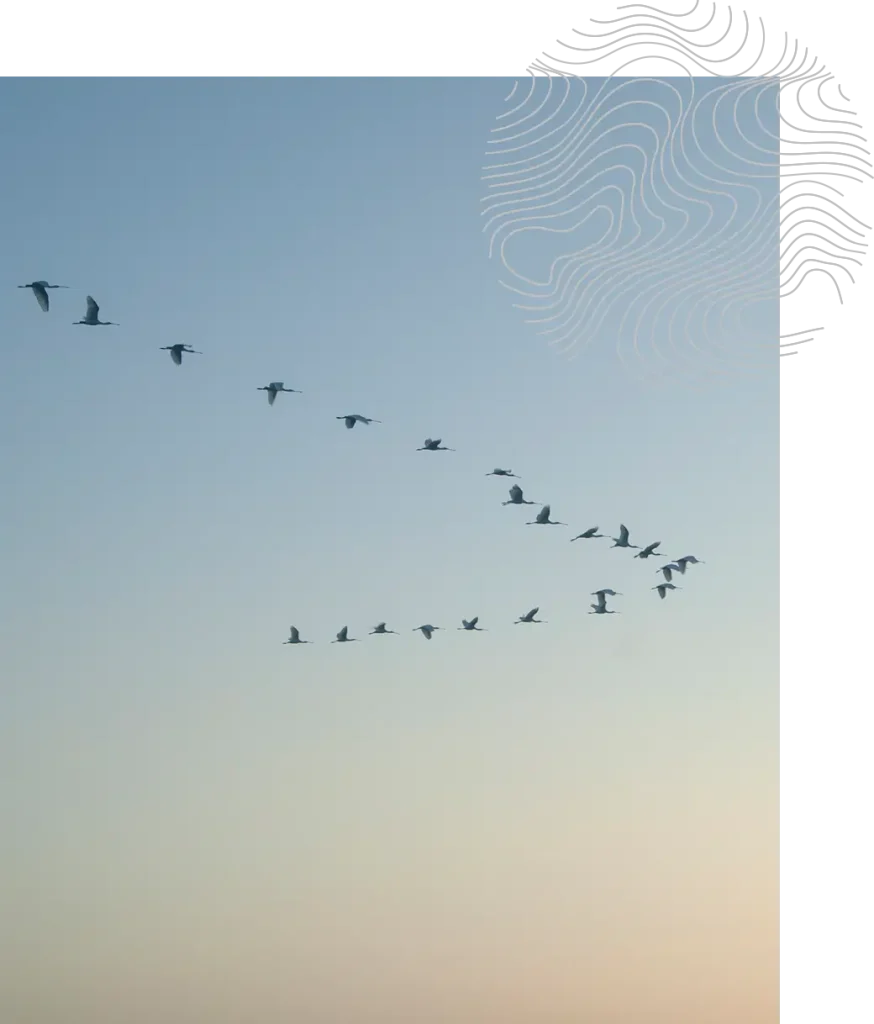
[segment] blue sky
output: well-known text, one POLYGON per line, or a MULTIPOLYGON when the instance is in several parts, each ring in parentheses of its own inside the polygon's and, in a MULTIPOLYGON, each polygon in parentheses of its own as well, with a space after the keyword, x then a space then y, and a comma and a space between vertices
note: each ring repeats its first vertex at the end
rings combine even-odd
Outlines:
MULTIPOLYGON (((386 920, 386 892, 399 903, 370 976, 390 977, 423 878, 440 879, 432 899, 475 944, 508 929, 512 891, 543 907, 542 877, 565 878, 577 899, 639 934, 634 913, 612 897, 639 876, 663 893, 665 870, 625 864, 628 829, 662 828, 674 868, 713 892, 712 935, 733 934, 710 991, 763 991, 758 1004, 724 1004, 753 1022, 770 1020, 770 961, 761 961, 759 938, 772 924, 776 846, 778 366, 721 387, 647 389, 624 373, 606 336, 573 362, 552 353, 508 301, 481 227, 485 140, 510 86, 503 80, 6 80, 0 90, 4 230, 0 469, 4 483, 0 639, 3 693, 1 798, 17 839, 11 852, 19 958, 17 999, 55 1021, 36 984, 40 969, 71 987, 64 937, 92 919, 94 948, 115 965, 104 1007, 123 1005, 126 979, 148 976, 154 1014, 176 991, 171 959, 189 957, 207 909, 273 937, 245 970, 235 936, 209 954, 222 975, 197 989, 203 1006, 230 1006, 256 976, 265 1020, 279 1002, 318 1024, 421 1008, 430 990, 413 968, 398 1000, 366 987, 360 950, 346 932, 305 945, 316 921, 355 904, 370 935, 386 920), (656 564, 569 537, 592 524, 613 536, 622 521, 641 545, 660 539, 667 555, 702 557, 663 603, 653 592, 656 564), (484 473, 506 466, 570 528, 523 526, 537 508, 502 508, 508 485, 484 473), (381 619, 402 634, 347 647, 327 643, 344 623, 361 638, 381 619), (49 315, 15 285, 42 278, 72 287, 52 293, 49 315), (745 887, 763 900, 744 926, 723 927, 745 887), (616 617, 586 615, 596 587, 620 590, 616 617), (89 292, 118 328, 76 328, 89 292), (331 1004, 331 980, 362 970, 360 995, 331 1004), (162 898, 178 918, 166 963, 159 940, 162 898), (271 955, 318 981, 282 989, 271 955), (159 347, 179 341, 205 352, 176 367, 159 347), (257 388, 274 379, 303 391, 268 404, 257 388), (348 431, 334 417, 351 411, 384 421, 348 431), (526 628, 511 622, 536 604, 547 624, 526 628), (416 453, 426 436, 439 437, 457 452, 416 453), (479 615, 487 633, 458 634, 461 617, 479 615), (281 647, 292 621, 313 646, 281 647), (428 643, 411 629, 426 621, 447 629, 428 643), (298 932, 277 908, 297 899, 298 932), (640 796, 643 778, 666 803, 640 796)), ((516 995, 488 1004, 514 1022, 619 1005, 628 987, 603 984, 596 996, 528 964, 545 999, 526 1016, 516 995)), ((481 980, 449 967, 441 991, 494 986, 516 953, 484 962, 481 980)), ((701 1024, 680 983, 661 983, 676 1024, 701 1024)), ((562 949, 582 949, 594 936, 580 917, 564 921, 562 949)), ((76 968, 84 978, 102 961, 96 951, 76 968)), ((481 1020, 462 999, 453 1020, 481 1020)))

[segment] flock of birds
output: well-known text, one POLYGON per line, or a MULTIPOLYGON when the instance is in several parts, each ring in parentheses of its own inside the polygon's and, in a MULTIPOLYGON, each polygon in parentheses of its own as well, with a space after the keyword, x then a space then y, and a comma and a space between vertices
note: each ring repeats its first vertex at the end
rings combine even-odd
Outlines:
MULTIPOLYGON (((684 575, 689 564, 705 564, 694 556, 688 555, 661 566, 657 572, 664 574, 664 581, 653 588, 663 600, 669 590, 681 589, 671 582, 674 571, 684 575)), ((590 614, 618 614, 616 610, 607 607, 607 597, 623 596, 610 588, 603 588, 591 593, 598 601, 591 604, 590 614)), ((533 608, 515 620, 515 624, 544 623, 548 620, 535 618, 540 610, 539 606, 533 608)), ((621 524, 619 538, 615 538, 612 547, 639 548, 639 546, 628 543, 629 530, 621 524)), ((469 620, 462 618, 458 631, 487 631, 478 626, 479 615, 469 620)), ((301 638, 299 628, 291 625, 289 638, 283 643, 293 645, 313 642, 301 638)), ((331 643, 359 642, 360 638, 349 637, 348 626, 343 626, 331 643)), ((440 628, 429 623, 414 628, 412 632, 420 632, 429 641, 440 628)), ((640 550, 634 557, 644 558, 661 553, 656 550, 661 542, 655 542, 640 550)), ((386 622, 380 622, 367 635, 398 635, 396 631, 387 628, 386 622)), ((544 506, 545 517, 540 517, 526 525, 566 525, 549 520, 549 506, 544 506)), ((571 540, 589 539, 605 536, 597 533, 597 526, 585 531, 571 540)), ((497 469, 488 475, 513 475, 503 470, 497 469)), ((524 504, 529 502, 511 500, 502 504, 524 504)), ((435 449, 417 449, 422 450, 439 450, 435 449)))
MULTIPOLYGON (((663 563, 655 573, 663 575, 663 581, 651 588, 663 600, 669 591, 680 589, 672 582, 675 572, 685 576, 687 565, 705 564, 692 554, 663 563)), ((565 526, 569 525, 551 518, 551 505, 526 499, 522 488, 516 483, 509 488, 509 498, 501 503, 505 506, 541 505, 540 512, 525 525, 546 525, 565 526)), ((629 541, 630 532, 624 524, 620 524, 619 537, 612 537, 612 548, 636 550, 635 558, 663 557, 660 540, 641 547, 629 541)), ((31 290, 43 312, 50 310, 48 290, 69 288, 42 280, 17 287, 31 290)), ((99 306, 92 296, 87 295, 85 316, 73 325, 98 326, 120 326, 113 322, 99 320, 99 306)), ((610 588, 604 588, 591 593, 598 600, 591 604, 590 614, 618 614, 616 610, 607 607, 607 598, 623 595, 610 588)), ((184 354, 202 354, 184 343, 159 347, 161 351, 168 351, 174 364, 181 367, 184 354)), ((283 382, 271 382, 255 390, 266 391, 269 405, 273 405, 279 393, 302 393, 292 388, 286 388, 283 382)), ((352 429, 359 423, 368 425, 382 421, 354 413, 335 417, 344 422, 347 429, 352 429)), ((442 439, 427 438, 417 451, 456 451, 442 444, 442 439)), ((547 621, 536 617, 541 608, 536 606, 515 620, 515 624, 533 624, 547 621)), ((595 525, 574 537, 570 541, 601 539, 607 537, 595 525)), ((289 638, 283 643, 293 645, 313 643, 301 638, 299 628, 291 625, 289 638)), ((458 629, 465 631, 487 631, 478 626, 479 615, 469 620, 463 618, 458 629)), ((343 626, 331 643, 359 642, 361 638, 349 637, 348 626, 343 626)), ((440 628, 429 623, 414 628, 411 632, 420 632, 428 641, 440 628)), ((367 634, 372 636, 397 635, 396 631, 388 629, 385 622, 380 622, 367 634)), ((495 468, 485 476, 519 479, 511 470, 495 468)))

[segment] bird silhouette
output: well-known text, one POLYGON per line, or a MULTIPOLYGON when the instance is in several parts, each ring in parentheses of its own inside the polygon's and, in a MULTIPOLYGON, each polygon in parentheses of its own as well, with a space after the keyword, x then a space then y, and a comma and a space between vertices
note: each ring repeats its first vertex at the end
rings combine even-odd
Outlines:
POLYGON ((513 485, 509 491, 509 500, 502 502, 503 505, 533 505, 540 503, 524 499, 522 488, 518 485, 513 485))
POLYGON ((671 582, 674 571, 684 572, 685 568, 681 569, 680 566, 675 563, 669 563, 657 569, 656 574, 660 572, 663 574, 665 581, 669 583, 671 582))
POLYGON ((42 280, 19 286, 19 288, 30 289, 34 295, 41 309, 45 312, 49 312, 49 297, 46 289, 67 289, 69 286, 49 284, 47 281, 42 280))
POLYGON ((183 354, 204 354, 184 344, 173 344, 175 345, 161 347, 161 350, 169 350, 172 361, 178 366, 182 364, 182 358, 183 354))
POLYGON ((516 620, 516 624, 523 623, 536 623, 543 622, 546 620, 541 620, 534 618, 539 610, 539 607, 535 607, 525 614, 521 616, 516 620))
POLYGON ((357 638, 348 638, 348 627, 344 626, 336 635, 336 639, 331 643, 357 642, 357 638))
POLYGON ((99 307, 95 300, 90 295, 86 297, 86 312, 84 318, 74 323, 74 325, 102 326, 111 325, 118 325, 113 322, 108 322, 100 321, 98 317, 99 311, 99 307))
POLYGON ((705 564, 699 560, 694 556, 686 556, 675 560, 676 565, 679 572, 684 575, 688 564, 705 564))
POLYGON ((593 592, 598 598, 598 602, 590 605, 593 610, 588 614, 613 614, 617 612, 606 608, 606 595, 615 595, 617 593, 608 588, 593 592))
POLYGON ((527 523, 527 525, 568 525, 558 521, 552 521, 550 518, 551 506, 548 504, 543 506, 543 507, 534 520, 527 523))
POLYGON ((430 640, 434 631, 435 631, 441 628, 428 624, 416 627, 413 631, 420 631, 426 639, 430 640))
POLYGON ((635 548, 639 546, 628 543, 629 532, 627 526, 620 524, 620 534, 619 538, 612 538, 614 542, 610 547, 635 548))
POLYGON ((435 439, 427 438, 422 447, 418 448, 417 451, 455 451, 455 450, 441 445, 442 439, 435 439))
POLYGON ((277 394, 281 392, 294 393, 302 393, 293 389, 285 388, 283 382, 272 382, 266 386, 257 388, 256 390, 266 391, 269 405, 271 406, 274 404, 277 394))
POLYGON ((597 526, 588 529, 576 537, 570 539, 573 541, 583 539, 588 539, 601 538, 605 535, 602 535, 597 532, 598 528, 597 526))
POLYGON ((380 423, 381 421, 363 416, 359 414, 349 414, 351 415, 337 416, 336 419, 345 421, 345 425, 347 429, 351 429, 355 427, 356 423, 360 422, 366 425, 375 422, 380 423))

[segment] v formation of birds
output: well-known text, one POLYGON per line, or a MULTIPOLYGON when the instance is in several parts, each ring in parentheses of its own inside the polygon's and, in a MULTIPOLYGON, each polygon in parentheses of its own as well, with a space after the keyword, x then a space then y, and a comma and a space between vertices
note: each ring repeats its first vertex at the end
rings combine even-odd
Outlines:
MULTIPOLYGON (((619 536, 610 538, 598 532, 599 526, 590 527, 571 539, 572 543, 581 540, 612 539, 612 548, 636 550, 635 558, 663 557, 660 540, 643 546, 630 543, 630 531, 624 524, 620 524, 619 536)), ((688 565, 704 564, 696 556, 687 555, 667 562, 656 570, 664 579, 651 589, 663 600, 669 591, 680 589, 673 581, 675 574, 685 575, 688 565)), ((541 505, 540 511, 525 525, 569 525, 551 518, 551 505, 526 499, 521 485, 513 484, 503 505, 541 505)), ((41 280, 17 287, 31 290, 43 312, 50 312, 49 290, 69 288, 41 280)), ((73 325, 98 326, 120 326, 114 322, 99 320, 99 306, 92 296, 87 295, 85 315, 73 325)), ((617 610, 607 607, 607 598, 623 596, 610 588, 604 588, 591 593, 597 600, 591 604, 590 614, 617 614, 617 610)), ((160 351, 168 351, 174 364, 181 367, 184 354, 204 354, 187 345, 179 343, 161 347, 160 351)), ((269 405, 273 405, 279 393, 302 393, 292 388, 286 388, 283 382, 274 381, 255 389, 266 392, 269 405)), ((366 425, 382 421, 355 413, 336 416, 350 430, 360 423, 366 425)), ((443 445, 442 439, 427 438, 416 451, 432 452, 456 450, 443 445)), ((515 620, 515 624, 533 624, 547 621, 536 617, 541 610, 538 605, 515 620)), ((428 623, 413 628, 412 632, 421 634, 428 640, 442 628, 428 623)), ((469 620, 462 618, 458 631, 487 631, 478 625, 479 615, 469 620)), ((283 643, 293 645, 313 643, 302 638, 298 628, 291 625, 289 638, 283 643)), ((359 642, 361 638, 348 636, 348 626, 342 626, 332 643, 359 642)), ((371 636, 399 635, 394 630, 388 629, 385 622, 381 622, 367 633, 371 636)), ((485 476, 519 479, 511 470, 495 468, 485 476)))

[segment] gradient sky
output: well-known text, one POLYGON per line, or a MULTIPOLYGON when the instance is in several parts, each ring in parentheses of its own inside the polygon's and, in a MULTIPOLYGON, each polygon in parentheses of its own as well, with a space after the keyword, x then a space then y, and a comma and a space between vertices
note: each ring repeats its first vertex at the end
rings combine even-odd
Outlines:
MULTIPOLYGON (((298 1022, 304 1024, 772 1024, 777 1020, 778 365, 724 387, 647 389, 622 370, 606 334, 573 362, 554 353, 512 307, 481 228, 485 141, 512 83, 502 80, 5 80, 0 86, 3 370, 0 380, 0 604, 2 883, 0 1017, 35 1024, 298 1022), (569 537, 593 524, 613 535, 623 521, 639 544, 661 539, 667 556, 698 555, 678 591, 658 601, 654 562, 569 537), (483 475, 496 465, 514 469, 528 493, 574 529, 526 527, 536 508, 501 508, 508 484, 483 475), (52 293, 49 315, 16 286, 40 278, 72 286, 52 293), (90 292, 119 328, 74 328, 90 292), (382 619, 401 635, 329 646, 342 624, 360 638, 382 619), (586 615, 596 587, 620 590, 615 617, 586 615), (255 388, 277 378, 304 393, 268 402, 255 388), (161 347, 178 341, 204 351, 176 368, 161 347), (385 421, 348 431, 333 417, 350 411, 385 421), (416 453, 425 436, 440 437, 458 452, 416 453), (513 619, 537 604, 546 625, 514 626, 513 619), (486 632, 459 636, 460 618, 478 615, 486 632), (429 643, 411 630, 425 621, 446 628, 429 643), (312 646, 281 646, 293 622, 312 646)), ((760 315, 776 326, 776 301, 760 315)))

